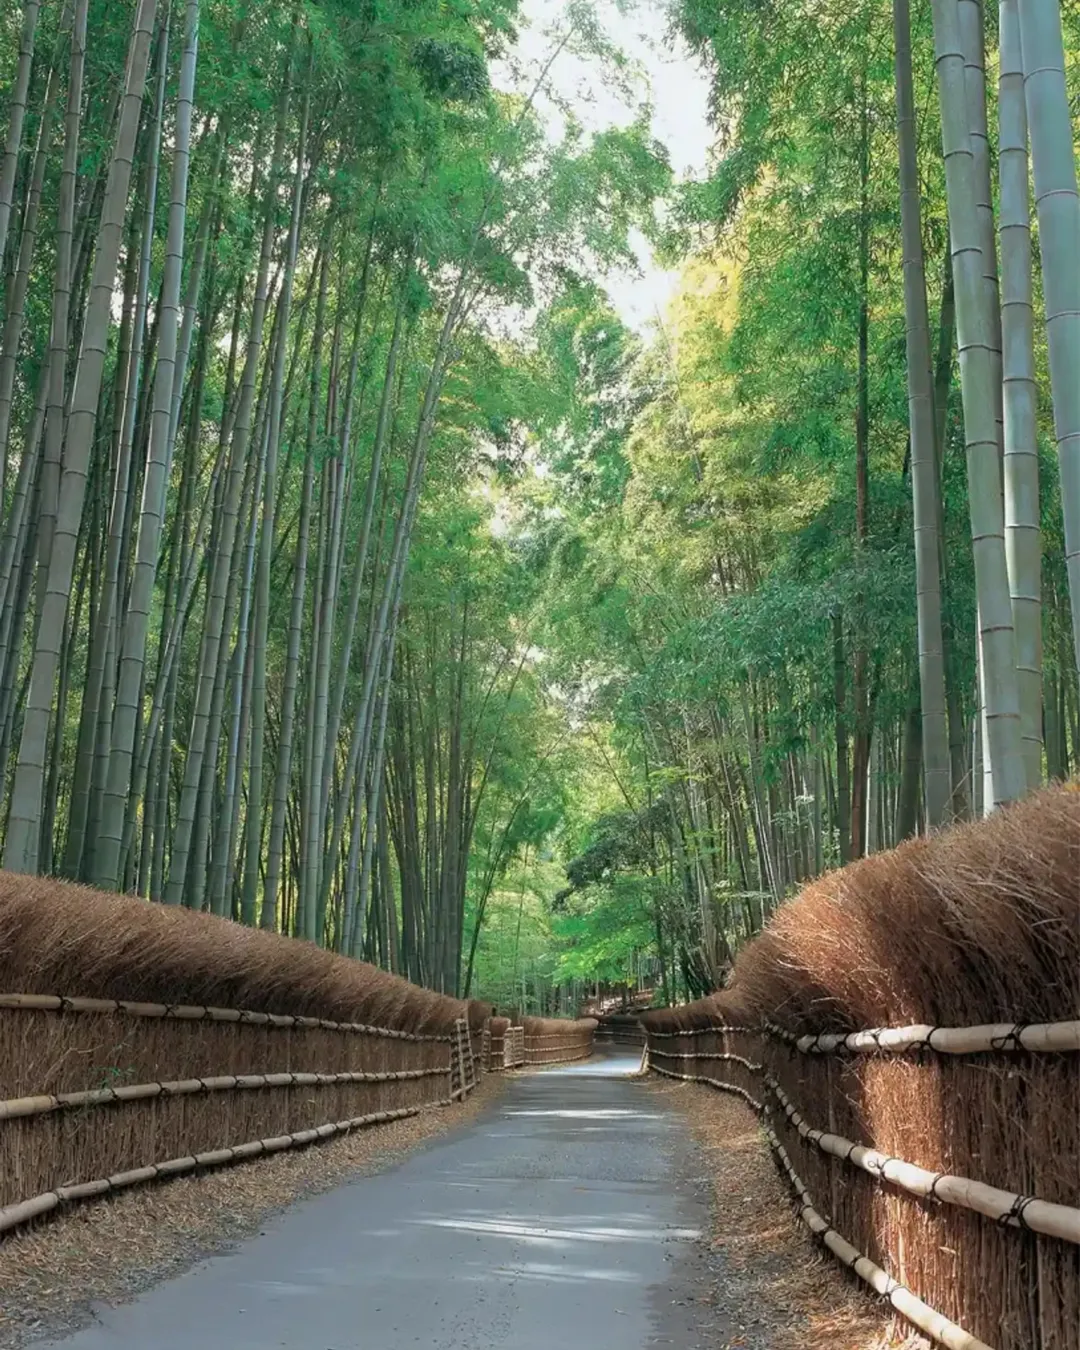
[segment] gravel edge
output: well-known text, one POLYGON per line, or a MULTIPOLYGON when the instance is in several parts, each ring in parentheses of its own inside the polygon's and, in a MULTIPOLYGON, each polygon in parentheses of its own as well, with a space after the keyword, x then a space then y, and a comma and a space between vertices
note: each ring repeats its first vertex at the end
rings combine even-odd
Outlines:
POLYGON ((716 1350, 923 1350, 929 1343, 898 1326, 889 1309, 860 1286, 811 1240, 792 1210, 791 1201, 753 1113, 737 1099, 705 1087, 646 1077, 642 1082, 670 1108, 683 1116, 704 1156, 709 1180, 712 1226, 710 1249, 713 1287, 700 1299, 722 1309, 730 1324, 729 1339, 716 1350))

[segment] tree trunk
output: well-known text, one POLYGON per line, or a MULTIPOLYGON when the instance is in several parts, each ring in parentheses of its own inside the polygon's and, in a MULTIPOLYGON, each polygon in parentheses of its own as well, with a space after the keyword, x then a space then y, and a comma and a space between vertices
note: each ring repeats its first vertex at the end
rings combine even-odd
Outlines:
POLYGON ((1018 6, 1035 197, 1037 209, 1055 432, 1057 441, 1075 661, 1080 667, 1080 373, 1080 206, 1059 0, 1024 0, 1018 6))
MULTIPOLYGON (((909 0, 893 0, 896 70, 897 129, 900 167, 900 198, 903 253, 907 365, 919 647, 919 678, 926 808, 930 828, 943 824, 948 817, 951 792, 945 701, 945 688, 939 559, 941 506, 934 419, 934 408, 917 158, 917 144, 910 44, 909 0)), ((901 837, 912 831, 906 827, 901 837)))
POLYGON ((974 553, 988 742, 994 806, 1023 795, 1025 779, 1020 743, 1020 724, 1012 618, 1005 551, 997 418, 998 388, 993 352, 994 316, 987 301, 981 233, 956 0, 933 0, 934 37, 941 106, 949 219, 952 244, 968 473, 969 505, 974 553))
POLYGON ((1041 552, 1037 426, 1037 395, 1034 357, 1027 126, 1017 0, 1000 0, 999 168, 1000 190, 1001 307, 1003 367, 1005 537, 1016 647, 1022 746, 1028 790, 1036 789, 1042 781, 1042 657, 1041 552))
POLYGON ((112 299, 156 8, 156 0, 139 0, 129 50, 117 134, 112 156, 95 253, 90 295, 69 415, 67 445, 48 578, 34 656, 13 791, 11 816, 5 845, 4 864, 9 870, 32 872, 37 869, 45 767, 45 752, 66 611, 68 604, 105 359, 112 299))
MULTIPOLYGON (((279 334, 273 368, 269 404, 269 425, 255 591, 255 621, 252 636, 254 655, 248 788, 246 853, 243 877, 241 917, 243 923, 254 926, 262 839, 263 799, 263 770, 266 714, 266 654, 269 621, 271 565, 276 519, 277 467, 282 425, 285 364, 304 195, 310 91, 304 99, 293 191, 292 212, 278 313, 279 334)), ((321 332, 316 334, 316 361, 321 332)), ((325 289, 319 298, 325 303, 325 289)))
POLYGON ((0 269, 4 259, 13 204, 15 183, 21 146, 34 53, 37 23, 40 9, 40 0, 25 0, 18 58, 9 109, 9 121, 3 156, 0 160, 0 269))

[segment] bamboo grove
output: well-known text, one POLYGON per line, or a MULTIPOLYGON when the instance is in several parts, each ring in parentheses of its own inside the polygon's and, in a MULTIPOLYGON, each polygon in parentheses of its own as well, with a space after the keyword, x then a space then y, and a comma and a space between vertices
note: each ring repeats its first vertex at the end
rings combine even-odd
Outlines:
MULTIPOLYGON (((487 67, 513 40, 513 6, 223 0, 29 0, 0 19, 9 122, 0 178, 0 254, 5 261, 0 444, 3 448, 2 684, 5 867, 58 874, 214 912, 371 956, 434 988, 456 988, 468 859, 521 667, 511 631, 489 635, 462 588, 438 595, 436 541, 468 536, 473 446, 497 434, 499 411, 481 380, 496 363, 484 322, 493 306, 530 305, 582 247, 617 255, 640 188, 619 165, 652 153, 634 132, 619 147, 544 143, 532 109, 548 66, 520 96, 496 94, 487 67), (405 585, 414 544, 431 540, 422 596, 405 585), (619 204, 621 225, 596 229, 598 196, 619 204), (424 482, 438 485, 436 509, 424 507, 424 482)), ((551 37, 550 57, 592 38, 573 13, 551 37)))
POLYGON ((553 1012, 557 987, 626 979, 673 996, 706 994, 776 903, 826 868, 1008 802, 1080 764, 1080 217, 1075 164, 1080 24, 1057 0, 676 2, 670 30, 708 79, 714 148, 705 172, 679 182, 653 133, 647 93, 610 39, 611 7, 570 4, 524 58, 519 0, 12 0, 0 14, 0 463, 0 765, 3 865, 214 912, 364 956, 428 986, 553 1012), (625 326, 605 289, 612 270, 632 266, 639 231, 680 279, 670 310, 641 334, 625 326), (590 134, 550 79, 565 59, 586 59, 631 107, 626 121, 590 134))
POLYGON ((718 987, 737 947, 778 903, 824 869, 1018 798, 1042 782, 1076 774, 1080 742, 1077 678, 1080 500, 1074 403, 1080 382, 1080 205, 1075 178, 1080 37, 1075 10, 1050 0, 967 1, 765 4, 680 0, 674 24, 708 71, 717 144, 708 174, 673 190, 665 244, 683 273, 675 305, 643 346, 622 330, 600 296, 567 301, 550 351, 589 412, 573 445, 562 428, 551 438, 554 473, 534 486, 532 537, 556 575, 552 645, 589 728, 583 749, 606 792, 555 907, 572 945, 563 969, 632 969, 614 937, 621 930, 650 951, 667 1000, 718 987))

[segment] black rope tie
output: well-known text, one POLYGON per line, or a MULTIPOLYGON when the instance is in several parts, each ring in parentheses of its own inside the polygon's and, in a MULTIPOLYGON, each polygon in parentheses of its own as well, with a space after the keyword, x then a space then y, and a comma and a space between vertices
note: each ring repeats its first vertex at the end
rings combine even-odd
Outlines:
POLYGON ((1016 1023, 1003 1037, 993 1038, 991 1044, 995 1050, 1010 1051, 1019 1051, 1025 1049, 1022 1039, 1024 1033, 1030 1024, 1016 1023))
POLYGON ((935 1024, 929 1031, 922 1044, 922 1046, 931 1050, 936 1050, 933 1041, 934 1036, 943 1029, 940 1025, 935 1024))
POLYGON ((939 1172, 935 1174, 931 1183, 929 1191, 930 1197, 939 1202, 943 1202, 937 1191, 937 1187, 947 1174, 939 1172))
POLYGON ((1032 1231, 1026 1220, 1025 1215, 1027 1208, 1035 1201, 1037 1197, 1017 1195, 1008 1211, 1002 1214, 998 1221, 1001 1226, 1010 1226, 1014 1223, 1026 1231, 1032 1231))

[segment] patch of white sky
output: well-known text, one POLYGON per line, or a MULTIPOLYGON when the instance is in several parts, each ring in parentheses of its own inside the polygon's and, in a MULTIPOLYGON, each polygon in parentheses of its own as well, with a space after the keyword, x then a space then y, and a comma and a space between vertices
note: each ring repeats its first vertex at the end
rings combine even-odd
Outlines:
MULTIPOLYGON (((614 80, 605 61, 564 49, 555 60, 548 77, 550 93, 537 96, 537 108, 552 140, 558 140, 565 130, 567 109, 586 132, 598 133, 612 127, 628 127, 640 114, 642 105, 650 106, 653 136, 665 146, 678 181, 704 176, 714 136, 707 117, 709 82, 707 74, 673 30, 666 0, 594 0, 592 10, 609 43, 626 57, 626 79, 614 80)), ((658 266, 646 238, 635 230, 631 241, 639 266, 609 272, 603 283, 618 314, 629 327, 644 333, 664 311, 677 285, 678 273, 658 266)), ((523 0, 518 41, 511 59, 497 64, 492 73, 497 88, 529 93, 558 40, 553 35, 565 29, 565 0, 523 0)))

